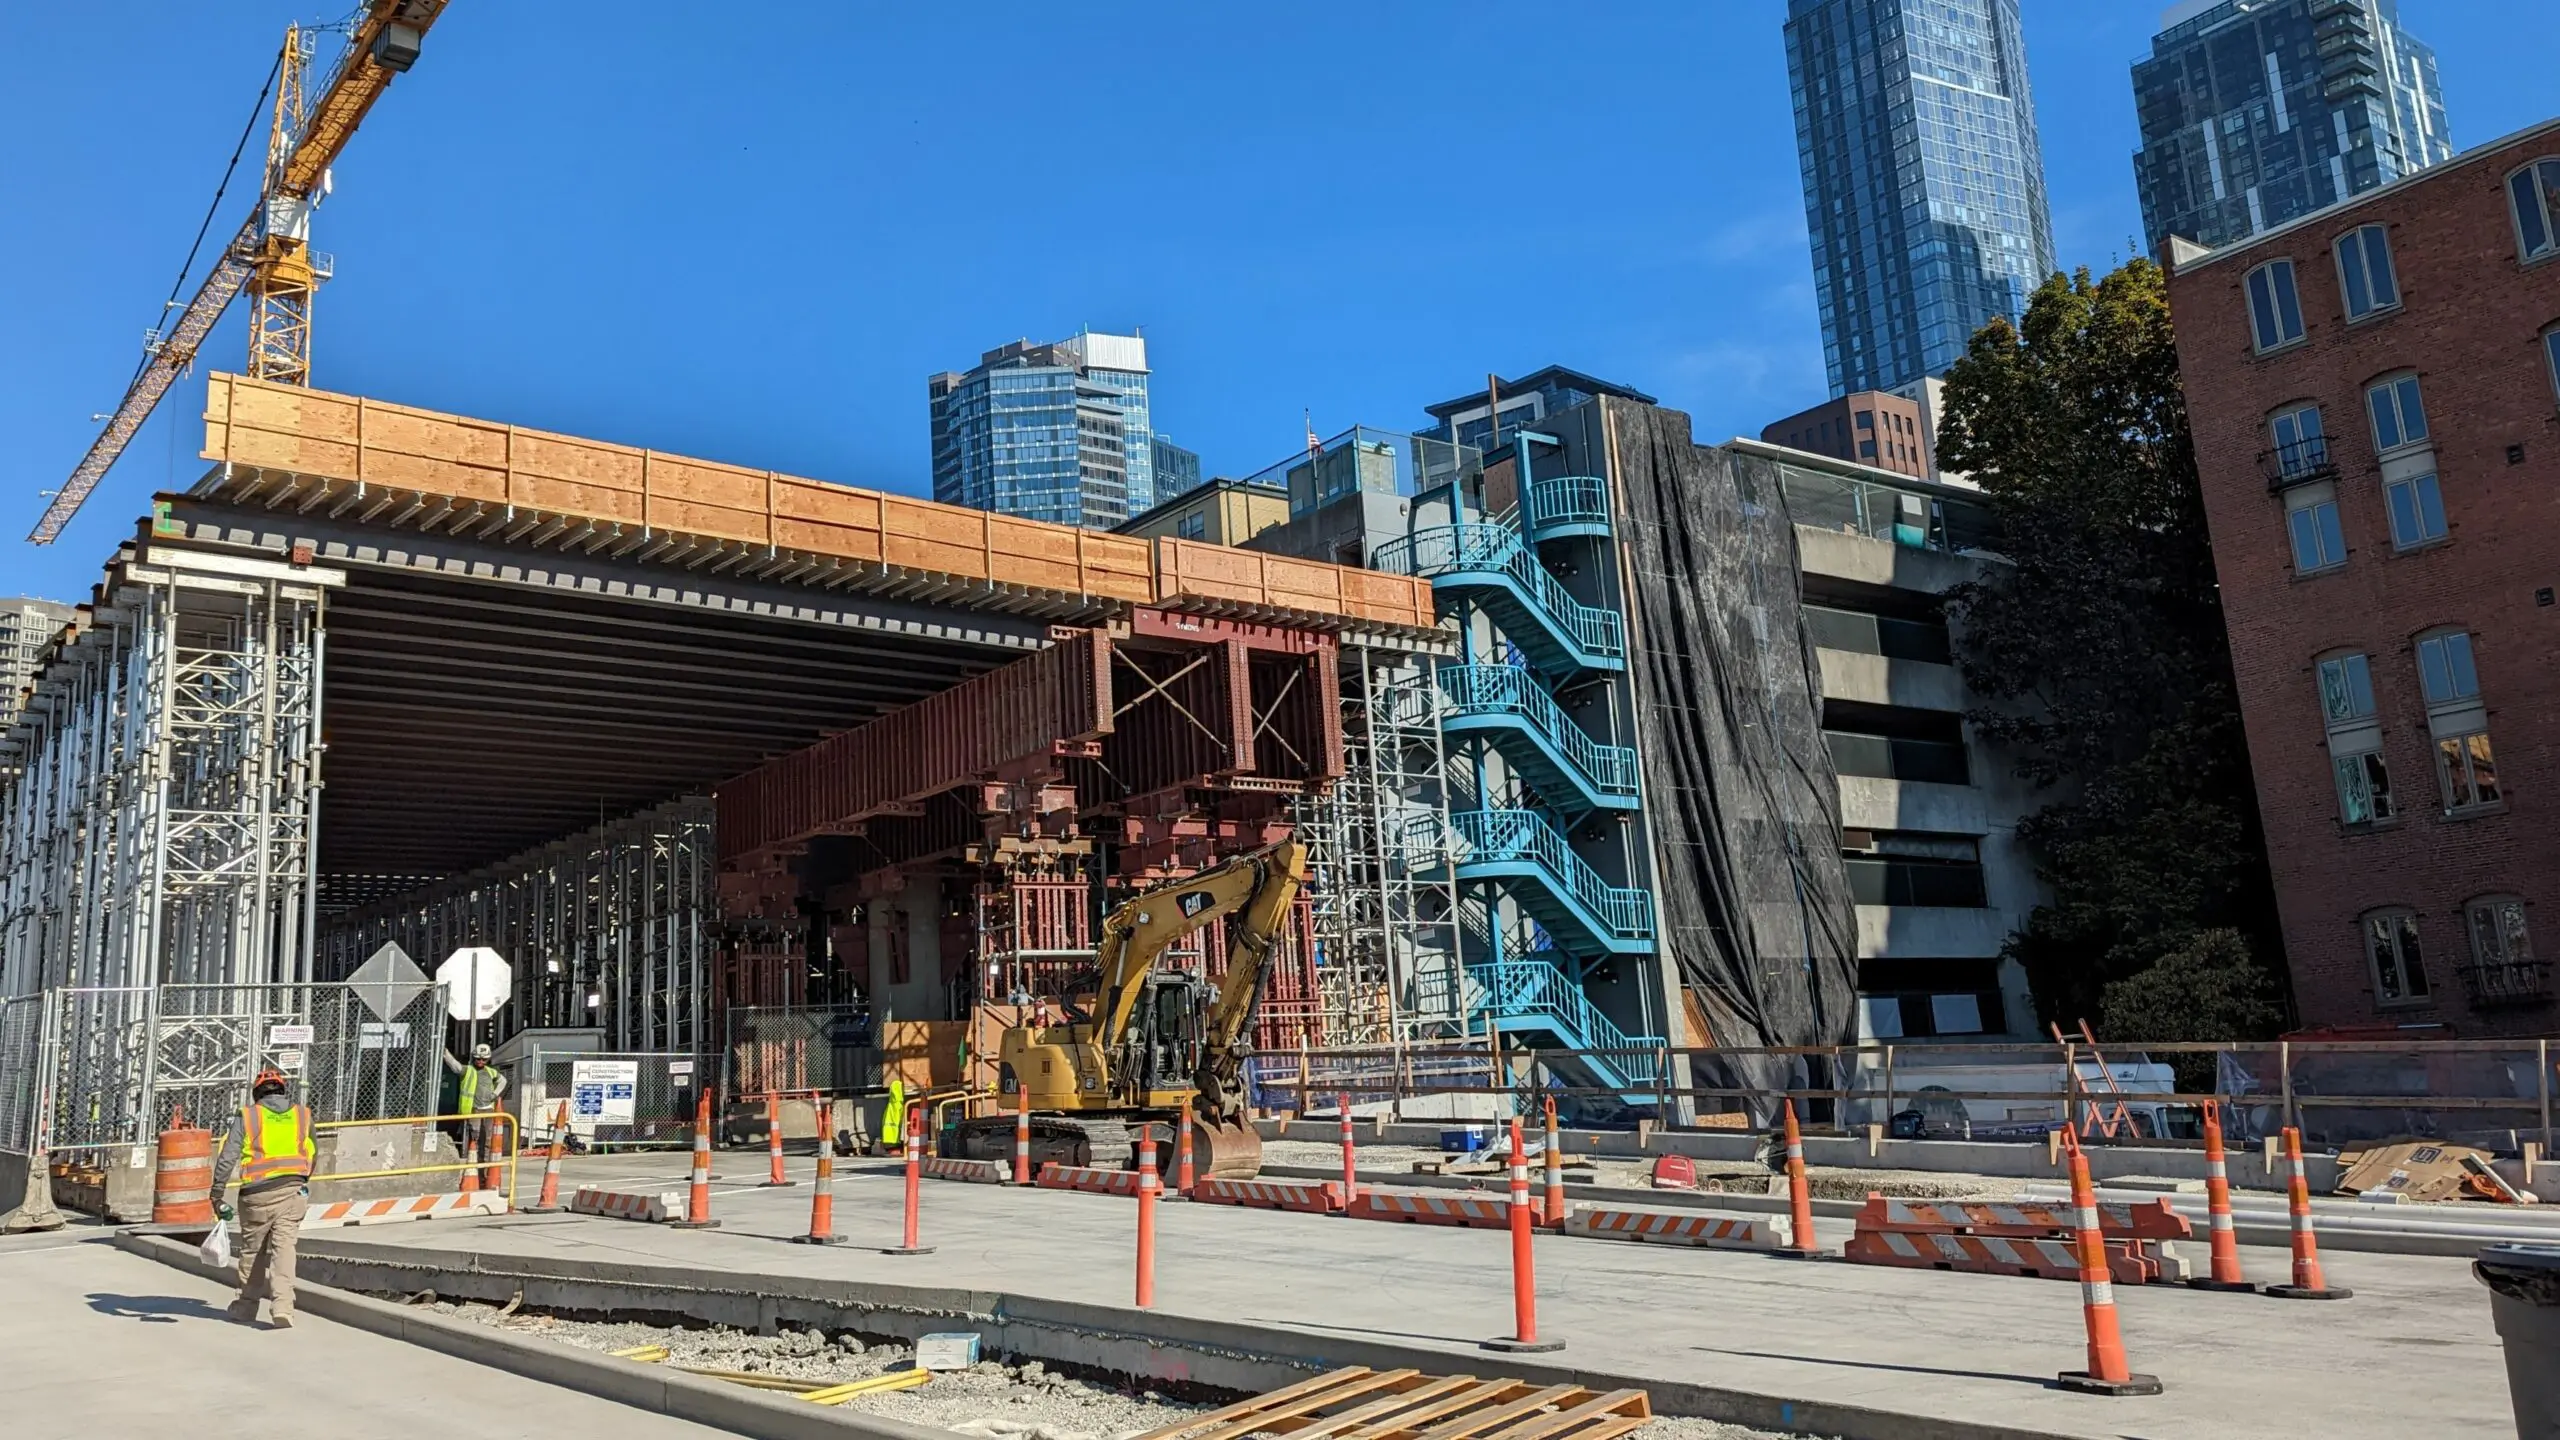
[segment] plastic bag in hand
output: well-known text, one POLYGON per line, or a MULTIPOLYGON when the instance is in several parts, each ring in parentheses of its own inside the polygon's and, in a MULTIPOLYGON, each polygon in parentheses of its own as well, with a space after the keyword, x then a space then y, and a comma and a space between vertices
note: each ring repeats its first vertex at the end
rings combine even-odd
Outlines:
POLYGON ((226 1222, 219 1222, 200 1244, 199 1251, 200 1257, 206 1265, 218 1267, 230 1267, 234 1262, 230 1224, 226 1222))

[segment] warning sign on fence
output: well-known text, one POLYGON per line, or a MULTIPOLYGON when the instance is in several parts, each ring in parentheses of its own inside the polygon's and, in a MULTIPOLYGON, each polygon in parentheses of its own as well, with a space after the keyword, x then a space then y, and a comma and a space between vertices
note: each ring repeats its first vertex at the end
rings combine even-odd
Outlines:
POLYGON ((628 1060, 577 1060, 572 1065, 571 1117, 573 1125, 591 1128, 598 1125, 629 1125, 635 1123, 639 1062, 628 1060))

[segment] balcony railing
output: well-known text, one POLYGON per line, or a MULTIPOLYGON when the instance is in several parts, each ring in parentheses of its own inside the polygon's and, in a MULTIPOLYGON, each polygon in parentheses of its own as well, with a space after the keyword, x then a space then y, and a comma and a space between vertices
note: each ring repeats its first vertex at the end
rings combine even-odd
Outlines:
POLYGON ((2541 1005, 2554 999, 2550 985, 2550 962, 2526 960, 2477 964, 2460 967, 2457 972, 2475 1008, 2541 1005))
POLYGON ((1600 743, 1574 722, 1528 671, 1509 665, 1467 665, 1443 667, 1439 673, 1441 685, 1458 715, 1511 714, 1519 716, 1550 742, 1595 789, 1606 794, 1634 795, 1637 788, 1637 754, 1632 748, 1600 743))
POLYGON ((2261 452, 2258 460, 2271 493, 2314 481, 2333 478, 2336 473, 2325 437, 2311 436, 2261 452))
POLYGON ((1499 526, 1479 523, 1429 528, 1378 547, 1375 560, 1379 569, 1424 578, 1469 571, 1496 571, 1508 575, 1564 634, 1588 654, 1616 659, 1625 656, 1622 621, 1616 613, 1582 604, 1541 564, 1515 531, 1499 526))
POLYGON ((1618 937, 1640 940, 1654 935, 1652 897, 1641 889, 1611 885, 1570 849, 1564 838, 1536 812, 1508 808, 1458 812, 1449 817, 1459 840, 1457 860, 1461 864, 1528 860, 1541 868, 1563 890, 1618 937))
POLYGON ((1606 525, 1608 521, 1607 486, 1603 479, 1586 476, 1561 476, 1531 481, 1528 489, 1528 515, 1532 533, 1569 525, 1606 525))

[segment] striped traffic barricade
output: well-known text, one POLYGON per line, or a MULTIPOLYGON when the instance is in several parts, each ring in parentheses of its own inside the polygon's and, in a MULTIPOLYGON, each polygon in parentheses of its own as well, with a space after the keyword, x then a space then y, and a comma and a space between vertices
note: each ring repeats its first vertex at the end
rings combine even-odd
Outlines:
POLYGON ((1789 1243, 1786 1217, 1729 1217, 1677 1211, 1637 1209, 1587 1204, 1569 1210, 1564 1223, 1565 1234, 1584 1237, 1682 1246, 1763 1251, 1778 1249, 1789 1243))
POLYGON ((1494 1196, 1383 1190, 1373 1186, 1363 1190, 1350 1200, 1346 1213, 1358 1219, 1485 1229, 1508 1229, 1510 1221, 1508 1201, 1494 1196))
POLYGON ((443 1218, 506 1214, 509 1208, 506 1195, 493 1189, 327 1202, 311 1206, 300 1223, 303 1229, 333 1228, 443 1218))
POLYGON ((922 1156, 919 1161, 921 1177, 975 1183, 1004 1184, 1010 1178, 1004 1161, 933 1156, 922 1156))
POLYGON ((1339 1213, 1346 1207, 1342 1189, 1338 1181, 1246 1180, 1213 1177, 1197 1181, 1190 1198, 1197 1203, 1217 1204, 1303 1213, 1324 1214, 1339 1213))

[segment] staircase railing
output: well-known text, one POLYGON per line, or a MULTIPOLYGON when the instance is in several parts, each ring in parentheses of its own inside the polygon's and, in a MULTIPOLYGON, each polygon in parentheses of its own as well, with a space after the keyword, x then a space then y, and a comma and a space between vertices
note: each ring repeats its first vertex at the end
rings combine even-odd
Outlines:
POLYGON ((1514 530, 1490 524, 1472 523, 1423 530, 1380 546, 1375 556, 1378 568, 1423 579, 1463 571, 1500 571, 1513 579, 1552 620, 1587 653, 1610 658, 1623 658, 1625 650, 1621 617, 1614 612, 1581 604, 1539 561, 1514 530))
POLYGON ((1479 1013, 1515 1019, 1528 1014, 1550 1018, 1577 1051, 1628 1052, 1592 1057, 1628 1082, 1651 1084, 1656 1077, 1659 1037, 1631 1037, 1592 1002, 1561 967, 1535 955, 1469 966, 1470 974, 1483 989, 1479 1013))
POLYGON ((1511 714, 1519 716, 1554 745, 1594 788, 1606 794, 1631 796, 1637 793, 1637 755, 1633 748, 1599 743, 1571 719, 1528 671, 1508 665, 1459 665, 1440 668, 1440 683, 1458 715, 1511 714))
POLYGON ((1536 864, 1615 935, 1627 939, 1646 939, 1654 934, 1652 896, 1639 889, 1611 885, 1570 849, 1564 838, 1536 811, 1516 809, 1489 809, 1457 812, 1451 816, 1459 863, 1525 860, 1536 864))

